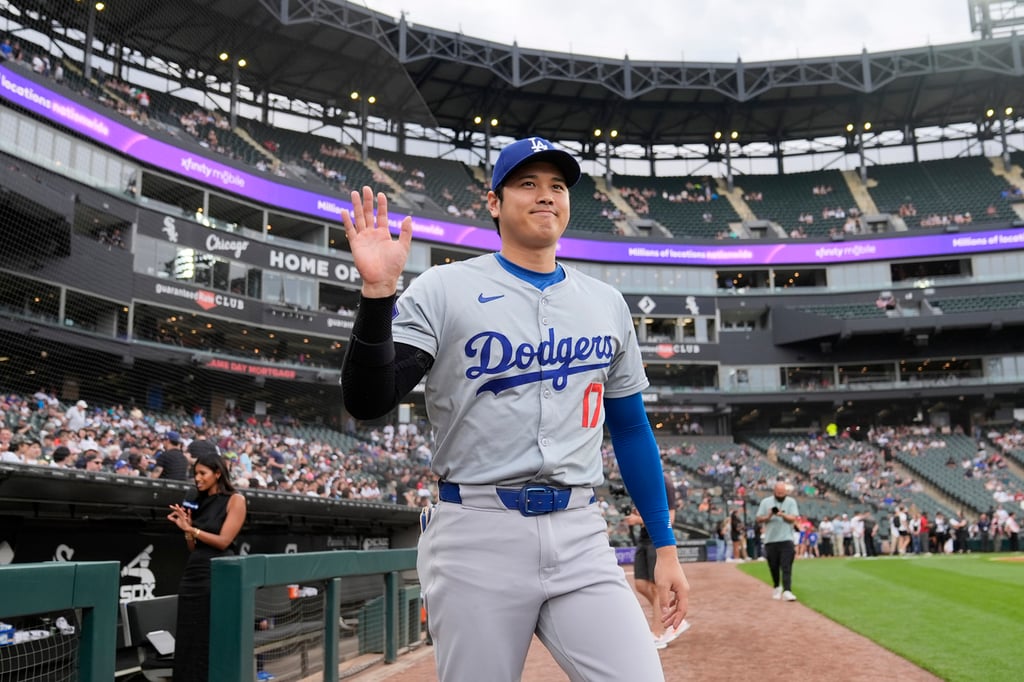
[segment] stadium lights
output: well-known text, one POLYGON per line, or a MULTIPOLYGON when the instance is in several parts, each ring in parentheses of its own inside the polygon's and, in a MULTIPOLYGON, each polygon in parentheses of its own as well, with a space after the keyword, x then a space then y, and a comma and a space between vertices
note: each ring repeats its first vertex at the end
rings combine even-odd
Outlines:
MULTIPOLYGON (((223 62, 228 62, 231 58, 230 53, 223 51, 218 54, 218 59, 223 62)), ((245 68, 247 65, 247 60, 244 58, 240 58, 232 64, 233 66, 237 66, 240 68, 245 68)))
POLYGON ((721 139, 723 135, 721 131, 715 131, 714 135, 713 136, 716 141, 720 140, 721 139))
POLYGON ((1004 115, 1008 117, 1013 115, 1014 109, 1012 106, 1007 106, 1004 111, 1004 115))
POLYGON ((92 79, 92 48, 95 37, 95 32, 96 16, 98 12, 102 12, 106 7, 105 3, 101 2, 97 2, 89 5, 89 12, 88 16, 85 43, 86 47, 83 62, 84 66, 83 71, 84 76, 87 81, 92 79))
POLYGON ((473 123, 479 126, 483 126, 484 138, 483 158, 484 164, 485 175, 490 176, 492 167, 490 162, 491 150, 491 128, 497 127, 500 120, 496 117, 491 117, 487 120, 485 116, 477 115, 473 117, 473 123), (486 119, 488 125, 483 125, 486 119))
POLYGON ((733 130, 730 134, 730 139, 734 141, 738 139, 739 135, 738 131, 733 130))

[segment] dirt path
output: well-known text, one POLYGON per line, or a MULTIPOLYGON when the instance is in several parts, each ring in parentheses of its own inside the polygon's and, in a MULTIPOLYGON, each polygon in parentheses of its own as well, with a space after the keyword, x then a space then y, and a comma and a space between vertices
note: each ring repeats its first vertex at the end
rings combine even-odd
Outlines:
MULTIPOLYGON (((787 682, 826 679, 855 682, 874 682, 881 679, 898 679, 902 682, 933 682, 940 679, 891 652, 800 604, 772 600, 770 587, 725 563, 698 563, 685 566, 692 589, 688 619, 693 627, 660 653, 667 681, 732 680, 754 677, 760 682, 787 682)), ((431 647, 423 647, 390 665, 381 665, 349 679, 358 682, 437 682, 431 647)), ((537 639, 533 640, 522 682, 561 682, 567 678, 537 639)))

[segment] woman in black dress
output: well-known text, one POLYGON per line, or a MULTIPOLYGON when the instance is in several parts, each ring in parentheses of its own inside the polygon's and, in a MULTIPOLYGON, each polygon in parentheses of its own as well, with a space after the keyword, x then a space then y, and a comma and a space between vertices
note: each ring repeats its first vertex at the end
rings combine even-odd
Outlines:
POLYGON ((215 453, 203 453, 197 456, 193 468, 194 480, 198 494, 194 510, 178 504, 170 505, 171 511, 167 518, 183 532, 190 553, 179 585, 173 679, 179 682, 201 682, 208 679, 209 655, 210 591, 210 560, 217 557, 234 555, 233 545, 244 523, 246 516, 246 500, 231 484, 229 473, 222 458, 215 453))

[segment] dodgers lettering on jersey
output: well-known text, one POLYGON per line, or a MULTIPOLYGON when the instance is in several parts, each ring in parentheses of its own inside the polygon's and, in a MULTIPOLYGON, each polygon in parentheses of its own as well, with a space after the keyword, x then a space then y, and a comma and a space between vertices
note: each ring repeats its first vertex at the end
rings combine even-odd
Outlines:
POLYGON ((578 338, 567 336, 556 340, 555 328, 548 328, 548 338, 535 346, 527 342, 515 346, 505 334, 488 330, 475 335, 465 345, 466 356, 471 359, 478 358, 479 362, 466 370, 466 377, 471 380, 490 375, 503 375, 515 371, 523 372, 483 382, 476 391, 477 395, 490 390, 496 395, 509 388, 535 382, 551 380, 553 388, 560 391, 566 388, 569 376, 608 367, 614 352, 613 340, 610 335, 578 338), (539 367, 538 371, 527 372, 534 365, 539 367), (587 363, 592 357, 596 362, 587 363))
POLYGON ((564 280, 541 291, 502 268, 493 254, 433 268, 419 276, 397 301, 398 314, 393 323, 393 340, 417 347, 436 359, 424 381, 424 398, 436 441, 431 466, 436 475, 456 483, 513 485, 534 482, 565 486, 598 486, 604 481, 600 452, 604 421, 603 400, 633 395, 648 386, 630 314, 621 294, 605 283, 568 269, 564 280))

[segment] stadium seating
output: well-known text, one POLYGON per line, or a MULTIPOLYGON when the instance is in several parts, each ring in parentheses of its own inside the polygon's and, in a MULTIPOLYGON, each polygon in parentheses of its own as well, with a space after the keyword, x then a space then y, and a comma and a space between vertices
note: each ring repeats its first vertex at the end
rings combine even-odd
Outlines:
POLYGON ((658 177, 627 175, 615 175, 614 186, 629 200, 629 194, 639 193, 644 197, 649 212, 639 216, 654 219, 671 231, 674 236, 684 238, 716 239, 730 232, 730 223, 739 222, 740 218, 728 200, 718 195, 714 180, 706 177, 658 177), (709 201, 694 201, 693 197, 710 197, 709 201))
POLYGON ((844 319, 886 318, 886 311, 873 303, 858 304, 854 303, 847 304, 828 304, 799 306, 799 310, 805 312, 823 316, 844 319))
POLYGON ((825 217, 825 210, 842 210, 844 214, 849 214, 851 208, 859 209, 840 172, 831 170, 781 175, 748 175, 736 179, 735 183, 748 199, 748 205, 757 218, 773 221, 781 226, 787 234, 799 226, 807 236, 828 236, 830 232, 841 233, 847 218, 825 217), (809 214, 814 222, 807 223, 798 221, 801 214, 809 214), (829 191, 815 193, 815 188, 824 188, 829 191), (759 196, 758 200, 749 199, 751 195, 759 196))
MULTIPOLYGON (((868 510, 887 510, 894 504, 905 504, 908 508, 914 507, 932 517, 937 511, 948 515, 951 510, 924 492, 916 489, 912 481, 898 481, 891 475, 881 476, 884 466, 881 453, 869 444, 841 438, 823 442, 814 442, 810 450, 824 453, 822 460, 809 455, 793 457, 791 452, 780 452, 780 460, 807 475, 813 480, 839 492, 851 502, 833 504, 826 513, 830 516, 840 513, 868 510)), ((773 443, 778 443, 781 439, 771 435, 751 436, 748 441, 764 451, 773 443)), ((806 514, 811 515, 809 505, 806 514)))
POLYGON ((1010 187, 1003 178, 993 175, 990 160, 980 157, 946 159, 923 162, 873 166, 868 173, 878 184, 868 190, 880 211, 898 215, 901 206, 913 205, 917 215, 903 217, 909 228, 919 227, 922 221, 934 216, 941 218, 970 215, 971 222, 1008 221, 1017 217, 1008 203, 1000 194, 1010 187), (990 213, 989 206, 995 208, 994 213, 990 213))
POLYGON ((968 470, 961 464, 966 460, 978 460, 977 444, 970 437, 962 435, 943 435, 935 437, 945 443, 945 447, 929 447, 915 455, 905 449, 897 452, 896 456, 899 462, 968 508, 977 511, 987 511, 995 506, 993 494, 997 488, 1011 494, 1024 491, 1024 482, 1007 469, 994 470, 980 465, 976 461, 968 470), (965 475, 969 469, 972 476, 965 475), (951 460, 955 465, 949 466, 951 460))
POLYGON ((603 201, 597 198, 598 194, 597 186, 593 177, 584 173, 572 191, 571 217, 569 228, 573 230, 607 234, 615 232, 614 222, 606 213, 615 209, 614 205, 609 201, 603 201))
POLYGON ((469 218, 481 221, 489 220, 485 202, 486 188, 482 187, 461 162, 454 160, 416 156, 379 149, 370 149, 369 156, 406 191, 424 195, 436 205, 436 210, 457 217, 469 218), (455 207, 456 213, 449 210, 449 206, 455 207))
POLYGON ((1024 294, 995 294, 997 295, 961 297, 939 298, 930 301, 931 305, 939 310, 944 314, 966 313, 1015 309, 1024 307, 1024 294))

